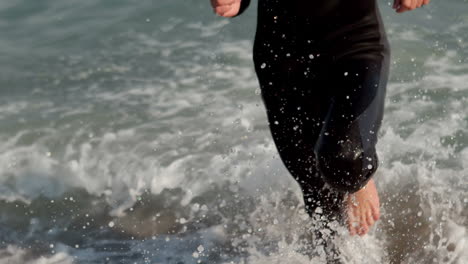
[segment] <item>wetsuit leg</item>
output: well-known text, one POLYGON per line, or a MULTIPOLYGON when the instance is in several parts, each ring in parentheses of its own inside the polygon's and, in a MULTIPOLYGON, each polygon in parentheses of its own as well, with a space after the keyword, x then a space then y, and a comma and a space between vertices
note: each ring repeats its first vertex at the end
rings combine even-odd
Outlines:
POLYGON ((269 120, 271 132, 281 158, 293 177, 300 185, 304 193, 304 200, 310 214, 319 206, 330 211, 339 206, 344 193, 357 191, 368 181, 377 168, 377 157, 375 153, 375 146, 382 117, 388 66, 388 46, 380 17, 374 0, 359 0, 356 4, 345 1, 319 1, 312 3, 305 1, 279 1, 259 0, 258 22, 254 48, 254 62, 269 120), (314 14, 298 12, 309 9, 303 6, 314 5, 314 14))
POLYGON ((254 48, 254 62, 269 120, 271 132, 280 156, 285 165, 302 190, 307 212, 312 216, 319 214, 321 221, 312 221, 318 224, 314 229, 314 242, 328 250, 327 263, 335 263, 340 255, 333 242, 334 231, 326 226, 334 219, 343 221, 344 193, 356 191, 365 185, 377 168, 377 157, 375 151, 378 130, 381 123, 388 70, 389 47, 375 1, 371 0, 346 1, 334 0, 306 1, 281 1, 259 0, 258 22, 254 48))
POLYGON ((257 54, 256 61, 258 75, 270 125, 271 132, 281 158, 288 170, 299 184, 303 192, 306 209, 311 216, 318 206, 329 216, 338 216, 342 206, 344 192, 353 192, 363 187, 377 168, 377 156, 375 152, 375 146, 383 112, 384 99, 388 70, 388 56, 376 55, 344 60, 334 63, 326 62, 313 64, 299 63, 297 57, 266 66, 259 63, 266 60, 257 54), (304 72, 312 70, 314 76, 306 76, 304 72))
POLYGON ((377 142, 377 135, 383 115, 384 100, 388 71, 388 56, 371 56, 366 58, 354 58, 339 62, 330 72, 329 78, 323 85, 333 90, 333 97, 322 130, 315 146, 315 152, 317 159, 317 167, 323 179, 332 189, 344 192, 354 192, 362 188, 377 169, 378 161, 375 146, 377 142))
POLYGON ((260 51, 255 53, 255 60, 257 75, 259 79, 263 100, 265 104, 271 132, 280 157, 288 170, 301 187, 307 212, 312 215, 319 206, 323 213, 332 216, 336 216, 341 207, 341 201, 336 193, 328 188, 324 188, 325 183, 316 167, 316 160, 314 149, 323 127, 331 101, 330 90, 323 86, 324 80, 320 80, 328 70, 319 63, 312 63, 308 55, 306 61, 293 54, 289 57, 277 61, 269 59, 271 55, 260 51), (314 74, 306 75, 305 72, 314 74))

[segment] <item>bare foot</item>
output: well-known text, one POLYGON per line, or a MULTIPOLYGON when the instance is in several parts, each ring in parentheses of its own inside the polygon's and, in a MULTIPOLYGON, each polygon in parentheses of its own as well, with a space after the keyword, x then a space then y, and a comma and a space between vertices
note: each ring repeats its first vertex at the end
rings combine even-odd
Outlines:
POLYGON ((363 188, 356 192, 347 196, 347 202, 348 228, 351 235, 357 234, 361 236, 365 235, 369 230, 372 225, 378 220, 380 216, 379 203, 379 199, 376 187, 373 178, 363 188))

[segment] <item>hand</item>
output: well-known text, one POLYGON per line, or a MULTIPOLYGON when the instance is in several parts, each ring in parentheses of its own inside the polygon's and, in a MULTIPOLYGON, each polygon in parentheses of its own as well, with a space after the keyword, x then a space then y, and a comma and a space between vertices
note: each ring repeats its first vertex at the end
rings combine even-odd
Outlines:
POLYGON ((397 11, 396 12, 400 13, 418 8, 429 3, 431 1, 429 0, 394 0, 393 8, 397 11))
POLYGON ((215 13, 220 16, 227 17, 233 17, 237 15, 240 9, 241 0, 211 0, 211 4, 213 8, 215 13))

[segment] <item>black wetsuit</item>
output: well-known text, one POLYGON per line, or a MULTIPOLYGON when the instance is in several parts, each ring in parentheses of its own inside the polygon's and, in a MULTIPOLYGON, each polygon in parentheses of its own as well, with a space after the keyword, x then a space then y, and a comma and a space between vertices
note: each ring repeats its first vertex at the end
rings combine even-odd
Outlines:
MULTIPOLYGON (((375 0, 259 0, 258 22, 254 48, 254 62, 273 137, 281 158, 291 174, 299 183, 303 191, 306 207, 311 215, 319 206, 326 211, 335 212, 341 208, 340 204, 344 193, 357 191, 365 185, 377 168, 378 164, 375 147, 383 113, 385 92, 389 65, 389 47, 377 5, 375 0)), ((241 10, 244 11, 249 1, 243 0, 241 10)))

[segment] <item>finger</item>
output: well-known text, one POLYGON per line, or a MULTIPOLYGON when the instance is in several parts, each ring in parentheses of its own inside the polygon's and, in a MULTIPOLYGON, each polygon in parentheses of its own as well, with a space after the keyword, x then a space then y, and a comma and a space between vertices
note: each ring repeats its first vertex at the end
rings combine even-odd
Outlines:
POLYGON ((414 0, 405 0, 401 1, 403 2, 403 7, 407 10, 412 10, 413 8, 413 4, 414 0))
POLYGON ((396 12, 400 13, 404 12, 408 10, 409 2, 410 4, 411 0, 400 0, 399 3, 399 5, 397 7, 396 12))
POLYGON ((229 10, 230 12, 231 6, 227 5, 222 5, 224 6, 218 6, 214 8, 215 13, 220 16, 224 16, 224 14, 228 12, 229 10))
POLYGON ((230 6, 232 8, 222 15, 225 17, 232 17, 236 16, 239 12, 240 8, 240 2, 237 2, 235 3, 230 6))
POLYGON ((402 13, 410 10, 410 9, 402 5, 400 5, 397 10, 398 13, 402 13))
POLYGON ((413 2, 415 0, 408 0, 406 6, 405 4, 405 8, 409 9, 407 10, 412 10, 413 2))
POLYGON ((424 0, 423 3, 425 5, 429 4, 430 0, 424 0))
POLYGON ((211 2, 213 6, 214 7, 226 5, 230 5, 234 3, 236 1, 234 0, 211 0, 211 2))
POLYGON ((396 11, 398 13, 402 13, 406 11, 407 11, 407 9, 401 6, 399 6, 396 11))
POLYGON ((417 6, 415 7, 419 8, 423 5, 423 1, 421 0, 417 0, 417 6))

